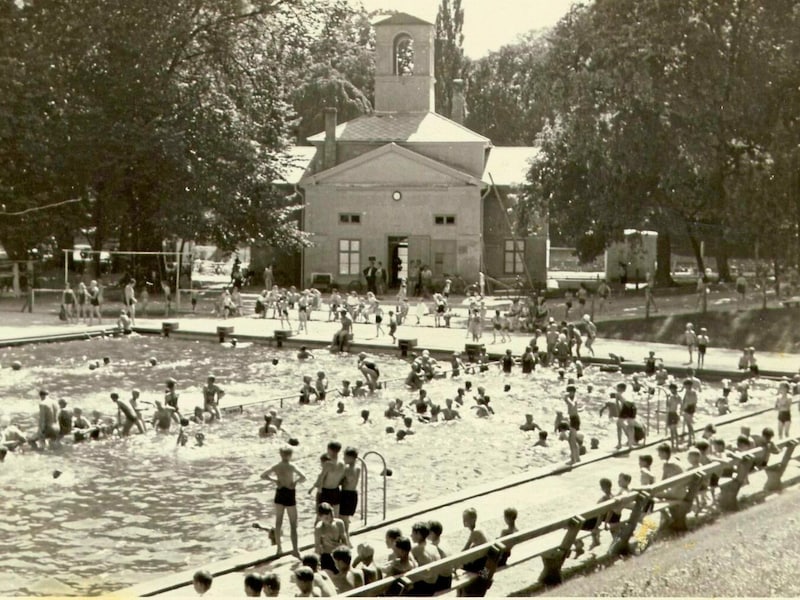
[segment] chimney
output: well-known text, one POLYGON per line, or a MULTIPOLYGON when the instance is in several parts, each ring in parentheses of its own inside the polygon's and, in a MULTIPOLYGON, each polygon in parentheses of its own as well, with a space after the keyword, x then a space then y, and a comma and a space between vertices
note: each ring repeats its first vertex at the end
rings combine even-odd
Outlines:
POLYGON ((330 169, 336 165, 336 140, 337 110, 335 107, 324 107, 325 133, 325 138, 323 150, 323 158, 322 165, 324 170, 330 169))
POLYGON ((453 82, 452 105, 451 112, 451 120, 463 125, 467 114, 466 107, 466 103, 464 91, 464 79, 454 79, 453 82))

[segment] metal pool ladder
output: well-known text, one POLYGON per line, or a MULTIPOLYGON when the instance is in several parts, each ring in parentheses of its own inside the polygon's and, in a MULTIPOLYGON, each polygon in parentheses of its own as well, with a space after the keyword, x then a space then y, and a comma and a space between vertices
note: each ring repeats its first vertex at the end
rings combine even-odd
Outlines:
POLYGON ((362 500, 361 505, 361 518, 364 524, 367 525, 368 513, 368 468, 365 459, 371 455, 375 455, 381 460, 383 467, 382 473, 383 481, 383 489, 382 518, 386 520, 387 498, 387 490, 389 473, 385 457, 380 453, 376 451, 368 451, 363 456, 358 458, 362 466, 361 491, 362 500))

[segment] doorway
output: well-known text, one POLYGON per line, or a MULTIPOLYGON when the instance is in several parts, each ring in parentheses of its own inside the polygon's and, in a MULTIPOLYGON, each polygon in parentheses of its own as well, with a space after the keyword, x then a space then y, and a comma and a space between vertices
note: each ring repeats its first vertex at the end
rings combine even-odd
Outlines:
POLYGON ((388 241, 389 271, 389 287, 395 288, 399 286, 401 278, 407 278, 408 274, 408 236, 389 236, 388 241))

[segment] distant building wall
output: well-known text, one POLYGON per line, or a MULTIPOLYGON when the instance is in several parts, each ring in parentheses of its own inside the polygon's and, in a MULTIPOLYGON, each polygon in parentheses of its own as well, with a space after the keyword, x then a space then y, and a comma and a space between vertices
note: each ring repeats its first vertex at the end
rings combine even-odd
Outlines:
MULTIPOLYGON (((320 184, 307 187, 306 194, 305 230, 312 232, 313 246, 305 250, 303 280, 305 286, 310 280, 312 272, 331 272, 337 283, 343 285, 361 278, 361 272, 368 264, 368 257, 373 256, 388 269, 391 262, 389 237, 407 238, 409 260, 419 260, 431 266, 434 271, 449 272, 453 270, 468 280, 476 280, 481 261, 480 188, 468 185, 433 188, 406 186, 379 186, 364 188, 320 184), (340 273, 340 244, 341 240, 358 240, 358 268, 356 273, 340 273), (359 215, 359 223, 343 223, 341 215, 359 215), (392 193, 399 190, 403 199, 393 200, 392 193)), ((409 174, 409 180, 413 182, 413 174, 409 174)))

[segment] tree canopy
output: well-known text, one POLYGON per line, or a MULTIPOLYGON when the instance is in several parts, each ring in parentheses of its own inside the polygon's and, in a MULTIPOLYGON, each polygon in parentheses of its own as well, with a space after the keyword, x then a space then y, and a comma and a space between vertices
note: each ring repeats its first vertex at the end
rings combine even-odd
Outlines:
POLYGON ((163 3, 146 0, 32 0, 18 4, 7 0, 0 3, 0 31, 4 40, 0 61, 0 200, 10 212, 72 199, 81 201, 21 218, 0 215, 0 241, 13 256, 21 257, 28 248, 50 235, 71 246, 73 233, 83 230, 97 249, 113 237, 123 249, 159 249, 164 238, 209 239, 226 249, 255 239, 288 248, 305 242, 297 227, 292 198, 275 186, 288 160, 284 153, 297 117, 292 102, 304 110, 302 89, 317 76, 324 94, 334 98, 340 93, 366 110, 365 92, 335 83, 335 68, 353 78, 361 72, 365 89, 369 89, 369 68, 361 69, 362 54, 337 51, 363 41, 363 26, 344 41, 328 29, 342 3, 305 0, 185 0, 163 3), (314 55, 323 51, 335 60, 324 62, 314 55))
MULTIPOLYGON (((575 241, 585 258, 591 258, 631 227, 656 229, 660 234, 662 279, 668 277, 669 238, 683 235, 693 245, 700 269, 703 265, 698 240, 708 240, 714 248, 723 277, 729 248, 751 242, 773 229, 773 216, 754 209, 754 200, 770 189, 774 197, 798 196, 785 169, 797 157, 798 45, 800 9, 794 0, 766 4, 749 0, 598 0, 589 6, 577 5, 552 31, 544 73, 551 110, 541 137, 543 159, 532 167, 527 201, 531 207, 549 209, 552 236, 575 241), (742 220, 744 207, 750 217, 742 220)), ((783 209, 796 216, 796 207, 786 202, 783 209)))

